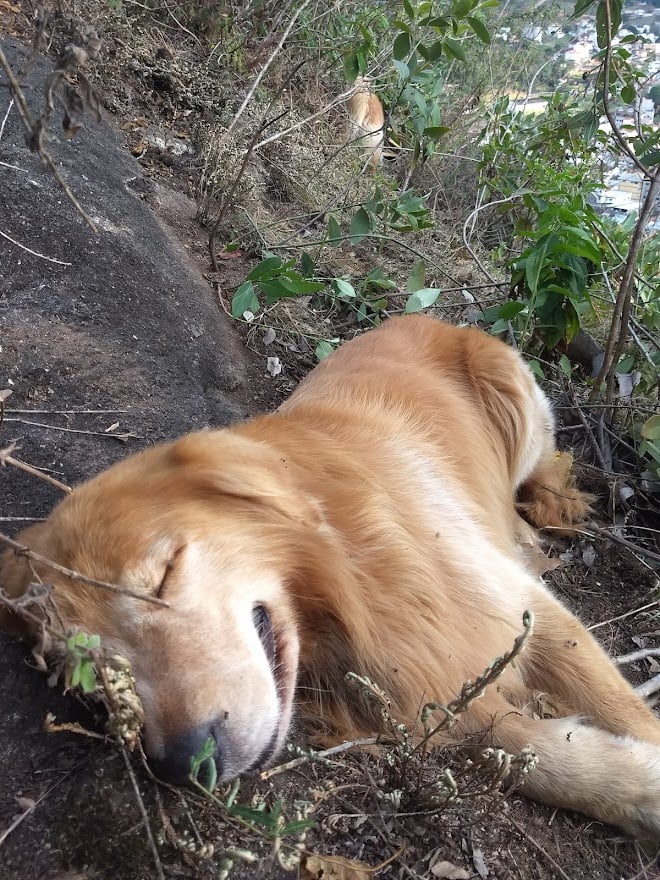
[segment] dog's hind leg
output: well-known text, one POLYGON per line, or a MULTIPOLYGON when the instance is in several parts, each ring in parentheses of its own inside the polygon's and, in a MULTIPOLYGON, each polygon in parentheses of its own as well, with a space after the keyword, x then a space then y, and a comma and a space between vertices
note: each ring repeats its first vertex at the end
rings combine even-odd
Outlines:
POLYGON ((660 838, 660 750, 658 746, 628 737, 620 737, 586 724, 577 717, 540 720, 518 714, 509 707, 498 711, 491 725, 490 741, 514 755, 530 744, 537 757, 537 765, 522 781, 522 791, 531 798, 552 805, 579 811, 600 820, 617 825, 635 836, 643 838, 660 838))
POLYGON ((623 677, 606 653, 583 625, 539 584, 530 603, 535 615, 534 631, 521 660, 520 668, 525 686, 530 689, 543 691, 559 699, 561 705, 597 726, 614 734, 633 737, 660 745, 660 721, 623 677))
POLYGON ((573 460, 570 454, 557 451, 555 441, 555 424, 549 402, 539 387, 534 383, 527 401, 526 420, 530 430, 522 449, 515 478, 517 507, 520 513, 538 529, 551 528, 562 531, 569 531, 574 524, 584 519, 589 510, 592 497, 578 490, 571 470, 573 460))

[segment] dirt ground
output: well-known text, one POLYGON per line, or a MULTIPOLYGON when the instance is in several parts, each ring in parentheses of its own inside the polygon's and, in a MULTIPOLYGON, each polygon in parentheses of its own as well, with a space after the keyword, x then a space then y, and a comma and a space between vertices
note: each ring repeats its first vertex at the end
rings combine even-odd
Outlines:
MULTIPOLYGON (((59 168, 101 231, 95 236, 76 214, 38 158, 25 147, 16 112, 9 113, 0 136, 0 230, 15 240, 0 237, 0 387, 12 390, 0 431, 0 449, 17 442, 16 456, 71 485, 150 443, 205 425, 222 425, 277 404, 306 366, 296 362, 274 379, 267 373, 265 349, 254 349, 227 319, 203 273, 208 273, 205 232, 195 222, 195 206, 188 197, 186 165, 146 150, 139 164, 128 152, 154 121, 118 130, 127 106, 134 118, 147 106, 136 67, 107 86, 103 123, 90 120, 74 140, 48 144, 59 168)), ((195 795, 157 785, 135 753, 129 775, 123 755, 110 741, 69 732, 46 732, 42 727, 49 712, 60 722, 79 722, 92 733, 104 730, 102 714, 48 687, 21 645, 0 634, 0 879, 8 880, 149 880, 156 878, 287 877, 280 861, 290 853, 263 824, 255 833, 223 809, 195 795)), ((438 811, 408 795, 397 802, 396 792, 406 785, 391 774, 382 749, 349 752, 328 763, 306 762, 269 780, 246 779, 237 800, 248 806, 281 804, 287 822, 304 815, 315 823, 301 844, 307 852, 355 859, 380 870, 373 873, 308 858, 304 880, 459 877, 594 880, 660 879, 660 869, 652 855, 615 830, 583 817, 531 804, 514 793, 507 797, 474 797, 438 811)), ((660 645, 660 614, 656 572, 623 547, 586 538, 582 543, 557 543, 551 550, 563 563, 545 577, 615 655, 660 645)), ((60 496, 58 490, 10 466, 0 470, 0 530, 12 535, 34 518, 43 517, 60 496)), ((32 108, 39 106, 50 61, 41 58, 23 81, 32 108)), ((0 1, 0 34, 28 33, 24 19, 0 1)), ((245 277, 251 264, 246 257, 228 262, 220 284, 229 289, 245 277)), ((425 772, 464 767, 465 757, 457 750, 432 759, 425 772)), ((0 44, 15 70, 28 50, 9 35, 0 44)), ((654 659, 626 668, 636 682, 657 672, 654 659)), ((8 105, 7 91, 0 79, 0 121, 8 105)))

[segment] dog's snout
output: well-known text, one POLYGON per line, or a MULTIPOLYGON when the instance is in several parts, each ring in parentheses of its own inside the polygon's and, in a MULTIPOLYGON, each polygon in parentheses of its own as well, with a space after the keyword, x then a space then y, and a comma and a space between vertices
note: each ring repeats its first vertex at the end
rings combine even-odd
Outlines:
POLYGON ((163 756, 151 757, 149 762, 155 775, 163 781, 178 785, 191 784, 195 781, 207 789, 212 787, 214 779, 222 775, 222 751, 217 734, 217 727, 213 722, 188 731, 177 739, 170 743, 166 743, 163 756))

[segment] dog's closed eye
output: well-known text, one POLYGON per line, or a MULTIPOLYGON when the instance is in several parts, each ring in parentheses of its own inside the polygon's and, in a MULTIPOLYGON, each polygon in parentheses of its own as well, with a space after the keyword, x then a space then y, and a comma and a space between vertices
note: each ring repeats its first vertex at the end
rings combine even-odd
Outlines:
POLYGON ((265 606, 261 605, 256 605, 252 612, 254 624, 269 661, 272 664, 275 658, 275 642, 271 618, 269 613, 265 606))
POLYGON ((166 588, 168 579, 174 570, 183 548, 180 548, 175 551, 167 562, 160 581, 153 593, 154 597, 161 599, 165 599, 166 588))

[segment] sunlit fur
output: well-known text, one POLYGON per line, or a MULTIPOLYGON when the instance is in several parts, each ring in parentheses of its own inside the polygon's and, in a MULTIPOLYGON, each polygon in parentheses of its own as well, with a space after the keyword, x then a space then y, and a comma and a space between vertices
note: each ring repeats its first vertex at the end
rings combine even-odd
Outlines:
MULTIPOLYGON (((170 741, 211 717, 225 717, 224 777, 241 772, 285 740, 297 686, 298 709, 315 735, 332 742, 377 730, 379 714, 344 678, 349 671, 371 676, 391 697, 393 715, 413 728, 424 701, 446 702, 514 643, 526 608, 535 612, 535 630, 522 656, 451 731, 450 739, 493 743, 515 753, 530 743, 540 759, 522 789, 532 798, 581 811, 644 836, 660 834, 660 725, 587 631, 526 568, 519 537, 530 531, 517 514, 517 497, 537 526, 568 527, 586 511, 585 499, 574 487, 564 457, 556 455, 550 407, 520 357, 504 344, 477 330, 456 328, 425 317, 397 318, 345 345, 316 368, 277 412, 228 429, 197 433, 133 456, 75 490, 43 523, 25 531, 19 538, 41 553, 86 575, 153 592, 165 578, 162 594, 172 607, 159 608, 72 582, 38 564, 33 568, 51 583, 64 622, 101 635, 104 646, 132 660, 146 712, 146 747, 156 758, 170 741), (276 670, 271 669, 251 619, 255 603, 269 607, 276 639, 276 670), (538 690, 549 694, 569 717, 539 720, 530 707, 538 690)), ((32 577, 25 561, 7 553, 0 579, 12 597, 21 593, 32 577)), ((5 627, 18 622, 5 612, 5 627)))
POLYGON ((381 165, 384 139, 384 126, 385 122, 383 107, 380 100, 373 91, 370 81, 367 77, 359 76, 354 84, 358 90, 348 100, 346 104, 349 120, 347 134, 348 142, 357 141, 365 152, 370 158, 370 164, 373 169, 381 165))

